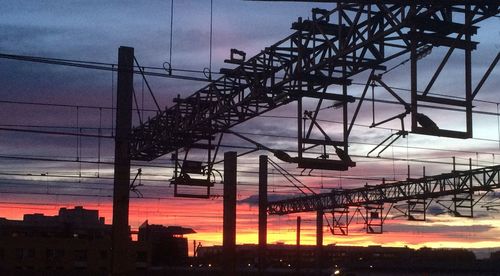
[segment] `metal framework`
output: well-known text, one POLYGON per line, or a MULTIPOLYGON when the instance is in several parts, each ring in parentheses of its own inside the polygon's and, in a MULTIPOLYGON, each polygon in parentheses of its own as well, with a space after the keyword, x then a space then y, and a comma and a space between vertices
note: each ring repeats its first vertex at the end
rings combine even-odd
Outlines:
MULTIPOLYGON (((385 62, 410 54, 411 66, 411 102, 406 102, 392 90, 387 90, 404 106, 405 112, 378 124, 411 115, 411 131, 422 134, 460 138, 472 138, 472 101, 481 85, 473 91, 471 79, 471 53, 478 43, 470 40, 477 30, 477 23, 499 13, 498 1, 341 1, 334 10, 312 9, 312 20, 299 18, 292 26, 295 32, 247 60, 244 52, 232 48, 229 63, 236 66, 232 69, 221 69, 223 76, 186 98, 176 97, 174 105, 133 129, 130 159, 149 161, 174 151, 174 160, 186 160, 190 148, 206 149, 208 153, 207 173, 200 173, 207 179, 202 185, 209 186, 212 166, 216 156, 219 143, 213 142, 217 134, 221 135, 232 127, 293 101, 297 101, 297 157, 292 157, 283 151, 276 151, 275 155, 283 161, 297 163, 299 168, 312 169, 345 170, 355 165, 348 154, 348 138, 360 110, 370 82, 376 81, 382 86, 381 74, 376 74, 376 70, 386 70, 385 62), (465 88, 463 100, 434 96, 427 94, 454 50, 462 50, 465 54, 465 88), (421 101, 441 106, 460 108, 466 115, 466 127, 464 131, 453 131, 440 128, 428 117, 420 112, 418 108, 421 101), (417 60, 432 47, 443 47, 450 49, 423 93, 417 91, 417 60), (355 100, 347 91, 353 77, 364 71, 372 71, 367 84, 353 114, 349 117, 347 105, 355 100), (337 108, 328 112, 338 112, 343 122, 342 128, 328 133, 318 124, 318 115, 325 105, 337 108), (312 98, 317 102, 313 110, 304 110, 303 98, 312 98), (178 157, 178 149, 187 149, 184 159, 178 157), (326 89, 335 85, 339 91, 334 93, 326 89), (321 147, 323 154, 313 153, 321 147)), ((179 164, 180 171, 176 170, 174 184, 188 185, 190 179, 179 164)), ((497 57, 491 67, 496 66, 497 57)))
MULTIPOLYGON (((472 208, 478 200, 473 200, 473 193, 480 191, 488 192, 500 187, 500 166, 495 166, 465 171, 454 171, 449 173, 433 176, 427 176, 422 178, 370 186, 352 189, 335 189, 331 192, 283 200, 269 203, 267 212, 272 215, 280 215, 321 210, 325 211, 340 210, 345 213, 345 208, 376 205, 406 201, 408 205, 408 216, 411 217, 412 212, 418 212, 416 206, 430 200, 442 197, 452 196, 451 205, 441 204, 456 215, 461 215, 460 208, 472 208)), ((427 202, 420 211, 426 211, 427 202)))
MULTIPOLYGON (((490 192, 500 187, 500 165, 479 169, 464 171, 454 171, 450 173, 391 183, 344 190, 335 189, 330 193, 324 193, 278 201, 269 203, 267 212, 271 215, 282 215, 302 212, 319 211, 332 214, 332 223, 330 227, 332 235, 348 235, 350 226, 355 218, 361 219, 367 234, 382 234, 384 223, 391 210, 396 210, 410 221, 425 221, 428 208, 433 202, 441 206, 447 212, 455 216, 472 218, 474 214, 474 206, 490 192)), ((487 203, 481 207, 490 208, 491 204, 487 203)))

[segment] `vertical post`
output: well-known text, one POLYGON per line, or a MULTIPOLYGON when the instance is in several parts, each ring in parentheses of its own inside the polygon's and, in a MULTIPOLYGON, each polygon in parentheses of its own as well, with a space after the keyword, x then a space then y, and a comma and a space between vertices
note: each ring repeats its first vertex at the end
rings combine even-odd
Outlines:
MULTIPOLYGON (((303 150, 303 146, 302 142, 303 138, 303 130, 302 132, 303 126, 302 121, 303 117, 302 100, 302 95, 297 100, 297 128, 298 156, 298 160, 302 160, 303 150)), ((299 40, 297 44, 298 48, 297 59, 297 64, 295 69, 298 80, 295 85, 296 89, 302 92, 303 88, 303 84, 302 80, 303 76, 302 74, 303 70, 303 65, 304 67, 303 61, 305 58, 305 54, 303 50, 304 48, 302 44, 302 40, 299 40)), ((300 16, 298 20, 300 24, 302 22, 302 18, 300 16)), ((302 36, 302 31, 299 31, 300 37, 302 36)), ((293 43, 291 40, 291 48, 293 48, 293 43)))
POLYGON ((474 217, 474 210, 473 212, 474 203, 473 198, 474 200, 473 180, 472 174, 470 171, 472 171, 472 158, 469 158, 469 172, 471 174, 469 178, 469 190, 470 208, 470 216, 471 218, 474 217))
POLYGON ((224 172, 223 217, 223 254, 225 262, 225 275, 235 275, 236 237, 236 194, 237 190, 236 186, 237 182, 237 156, 236 152, 226 152, 224 155, 224 172))
POLYGON ((196 240, 193 240, 193 257, 196 257, 197 255, 196 240))
POLYGON ((129 47, 119 47, 118 60, 117 99, 116 123, 114 177, 113 202, 112 246, 112 269, 113 275, 123 275, 128 272, 130 261, 128 260, 129 254, 128 250, 130 241, 130 237, 128 221, 129 201, 130 167, 130 152, 129 143, 132 121, 133 69, 134 49, 129 47))
POLYGON ((466 115, 466 129, 467 137, 472 137, 473 128, 472 107, 473 96, 472 95, 472 62, 471 35, 470 28, 472 24, 471 22, 472 20, 471 5, 466 3, 465 8, 465 25, 466 27, 465 38, 467 45, 465 52, 465 83, 466 115))
POLYGON ((304 115, 303 114, 302 103, 302 99, 300 96, 297 100, 297 135, 298 141, 297 139, 298 145, 298 159, 300 160, 302 159, 303 151, 303 146, 302 142, 303 138, 303 133, 302 131, 303 127, 302 120, 304 115))
POLYGON ((267 165, 268 160, 266 155, 261 155, 259 158, 259 227, 259 231, 258 235, 259 243, 258 256, 259 274, 264 276, 265 267, 267 240, 267 206, 268 202, 267 197, 267 189, 268 163, 267 165))
MULTIPOLYGON (((453 201, 454 211, 456 215, 457 213, 457 195, 455 192, 453 195, 453 201)), ((453 178, 453 188, 456 189, 457 189, 457 176, 454 175, 453 178)), ((456 171, 456 159, 454 155, 453 158, 453 173, 457 172, 456 171)))
POLYGON ((299 215, 297 218, 296 237, 296 260, 295 265, 297 270, 300 270, 300 239, 301 233, 300 235, 301 229, 301 218, 299 215))
POLYGON ((323 210, 318 210, 316 216, 317 214, 316 221, 316 245, 317 247, 316 258, 318 272, 318 276, 322 274, 322 270, 323 248, 323 210))
MULTIPOLYGON (((411 81, 410 79, 411 85, 411 105, 410 107, 412 116, 411 117, 411 128, 414 133, 417 128, 417 114, 418 110, 417 93, 418 86, 417 85, 417 41, 415 37, 416 29, 412 23, 410 34, 411 32, 410 41, 410 67, 411 81)), ((410 16, 416 16, 416 5, 412 4, 410 8, 410 16)))
MULTIPOLYGON (((343 131, 343 150, 347 156, 348 154, 348 124, 349 120, 348 115, 348 101, 344 100, 342 104, 343 131)), ((344 28, 339 28, 339 43, 340 51, 344 51, 346 47, 346 34, 343 33, 344 28)), ((339 8, 338 22, 339 26, 343 26, 343 20, 344 12, 342 3, 337 3, 337 7, 339 8)), ((342 67, 342 79, 345 80, 346 78, 346 73, 347 69, 346 62, 346 58, 345 57, 341 60, 344 61, 342 67)), ((342 85, 342 94, 345 100, 347 97, 347 86, 344 81, 342 85)))

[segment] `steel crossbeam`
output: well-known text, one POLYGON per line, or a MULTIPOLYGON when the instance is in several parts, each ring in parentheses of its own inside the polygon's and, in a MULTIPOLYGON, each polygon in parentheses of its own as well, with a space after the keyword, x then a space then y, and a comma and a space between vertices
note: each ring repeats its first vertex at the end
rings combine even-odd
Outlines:
POLYGON ((268 203, 268 213, 272 215, 282 215, 294 213, 317 211, 329 211, 343 208, 364 206, 372 204, 397 203, 403 201, 429 199, 438 198, 446 196, 469 195, 477 191, 490 191, 494 189, 500 188, 500 166, 493 166, 484 168, 466 171, 456 171, 449 173, 409 180, 352 189, 334 190, 332 192, 294 198, 268 203))
MULTIPOLYGON (((130 159, 149 161, 184 147, 190 148, 196 141, 213 139, 214 135, 283 105, 307 97, 340 101, 345 125, 347 123, 347 104, 349 99, 346 87, 351 83, 350 78, 366 70, 384 69, 383 63, 426 45, 473 49, 477 46, 469 39, 460 39, 463 34, 468 38, 478 29, 473 25, 499 12, 497 1, 473 1, 465 8, 455 1, 443 1, 428 3, 421 1, 413 4, 409 1, 390 1, 362 2, 350 1, 357 3, 339 4, 331 12, 314 8, 312 20, 299 20, 292 25, 294 33, 249 59, 232 59, 228 61, 237 66, 232 69, 222 69, 223 76, 186 98, 175 98, 175 104, 132 130, 130 159), (334 94, 325 91, 331 85, 341 85, 344 93, 334 94), (468 23, 455 22, 467 14, 468 23)), ((305 141, 299 141, 299 153, 317 146, 333 144, 327 136, 321 141, 299 137, 305 141)), ((343 140, 333 142, 342 147, 347 153, 347 126, 339 131, 343 140)))

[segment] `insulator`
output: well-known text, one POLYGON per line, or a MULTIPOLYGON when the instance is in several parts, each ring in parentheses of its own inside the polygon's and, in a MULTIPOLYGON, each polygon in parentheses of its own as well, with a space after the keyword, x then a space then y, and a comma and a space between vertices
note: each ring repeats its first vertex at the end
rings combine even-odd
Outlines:
POLYGON ((280 150, 275 150, 274 153, 275 157, 281 160, 282 161, 290 163, 292 162, 292 159, 290 155, 285 152, 280 150))
POLYGON ((416 116, 417 121, 422 127, 422 128, 435 131, 438 130, 439 130, 439 128, 436 123, 427 116, 421 113, 417 113, 416 116))

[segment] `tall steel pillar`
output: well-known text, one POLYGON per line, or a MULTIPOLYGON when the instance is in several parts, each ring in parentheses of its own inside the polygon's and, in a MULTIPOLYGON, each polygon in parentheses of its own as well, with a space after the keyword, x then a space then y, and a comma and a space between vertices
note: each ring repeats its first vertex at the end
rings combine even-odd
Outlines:
POLYGON ((129 145, 132 122, 133 70, 134 48, 120 46, 118 54, 117 98, 116 123, 114 177, 113 202, 112 244, 112 271, 113 275, 126 275, 130 268, 129 252, 130 236, 128 219, 129 205, 130 163, 130 150, 129 145))
POLYGON ((267 189, 268 181, 267 183, 268 171, 268 160, 266 155, 261 155, 259 158, 259 215, 258 228, 259 228, 258 237, 259 241, 258 256, 259 274, 263 275, 265 270, 266 264, 267 230, 267 205, 268 201, 267 194, 267 189))
POLYGON ((472 110, 473 106, 472 85, 472 59, 471 36, 471 32, 469 31, 472 25, 473 14, 471 12, 471 5, 466 3, 465 8, 466 9, 465 16, 465 25, 467 30, 465 33, 465 39, 468 45, 465 50, 465 87, 466 111, 466 131, 468 136, 472 138, 473 127, 473 123, 472 110))
POLYGON ((323 254, 323 214, 324 214, 322 210, 318 210, 316 213, 316 245, 317 247, 316 256, 318 275, 321 275, 322 270, 323 254))
POLYGON ((299 216, 297 217, 296 236, 296 263, 295 261, 296 270, 300 270, 301 262, 300 255, 300 247, 301 229, 301 217, 299 216))
MULTIPOLYGON (((418 127, 417 118, 417 113, 418 103, 417 101, 418 95, 417 91, 418 87, 418 81, 417 76, 418 72, 417 55, 417 40, 415 36, 416 30, 415 26, 412 23, 411 27, 410 46, 410 77, 411 103, 410 108, 412 116, 411 117, 411 128, 412 132, 416 132, 418 127)), ((416 5, 412 4, 410 7, 410 13, 413 17, 416 13, 416 5)))
POLYGON ((237 182, 237 152, 226 152, 224 155, 224 178, 223 211, 223 253, 225 265, 224 264, 225 275, 235 275, 236 259, 236 196, 237 190, 236 186, 237 182))

